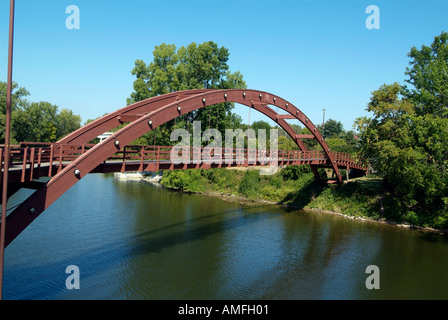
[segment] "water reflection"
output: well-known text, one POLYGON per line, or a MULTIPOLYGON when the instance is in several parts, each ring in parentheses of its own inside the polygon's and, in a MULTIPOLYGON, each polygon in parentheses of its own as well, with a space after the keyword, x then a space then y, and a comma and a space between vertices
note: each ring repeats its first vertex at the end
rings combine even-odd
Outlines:
POLYGON ((59 199, 6 249, 4 299, 397 299, 410 298, 447 299, 448 242, 444 237, 397 229, 386 225, 348 220, 337 216, 287 210, 276 206, 256 205, 250 206, 199 195, 189 195, 138 182, 122 182, 114 180, 112 175, 93 174, 83 179, 59 199), (67 290, 65 286, 65 267, 76 264, 81 272, 81 290, 67 290), (366 267, 373 264, 379 266, 381 273, 381 290, 366 290, 366 267))

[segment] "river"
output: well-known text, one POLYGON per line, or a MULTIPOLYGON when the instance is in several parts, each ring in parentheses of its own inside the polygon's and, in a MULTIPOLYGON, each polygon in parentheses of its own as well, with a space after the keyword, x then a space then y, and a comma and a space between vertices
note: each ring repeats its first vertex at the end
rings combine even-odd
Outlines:
POLYGON ((346 219, 340 216, 286 209, 278 206, 257 204, 251 205, 228 201, 215 197, 188 194, 169 190, 143 182, 118 181, 110 174, 90 174, 76 184, 39 217, 6 248, 3 299, 10 299, 289 299, 448 299, 448 239, 442 235, 398 228, 390 225, 346 219), (79 271, 79 289, 67 289, 66 281, 72 274, 65 271, 68 266, 76 266, 79 271), (366 268, 371 265, 378 266, 378 289, 368 289, 366 268))

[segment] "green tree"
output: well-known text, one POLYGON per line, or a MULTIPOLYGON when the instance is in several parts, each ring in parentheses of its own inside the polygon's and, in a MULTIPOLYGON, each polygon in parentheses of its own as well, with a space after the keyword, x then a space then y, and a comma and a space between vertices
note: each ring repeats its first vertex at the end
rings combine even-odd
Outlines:
POLYGON ((357 150, 356 149, 356 145, 354 145, 353 140, 340 138, 338 137, 332 137, 334 138, 329 138, 325 140, 330 150, 334 152, 341 152, 348 153, 352 155, 355 155, 357 150))
POLYGON ((448 119, 430 114, 422 114, 422 108, 413 104, 410 98, 405 96, 406 90, 397 83, 385 85, 373 92, 367 110, 373 113, 373 118, 368 121, 359 121, 361 127, 361 153, 384 178, 386 182, 390 187, 398 202, 397 212, 401 214, 400 218, 406 219, 414 223, 431 225, 440 227, 447 225, 448 197, 448 147, 445 142, 448 137, 448 119))
MULTIPOLYGON (((72 111, 68 109, 62 109, 60 113, 58 111, 58 106, 45 102, 29 102, 26 98, 30 93, 24 88, 19 86, 13 82, 12 85, 11 110, 11 142, 14 143, 29 141, 38 142, 54 142, 71 132, 79 128, 81 120, 80 116, 74 115, 72 111)), ((6 100, 6 96, 7 86, 5 82, 0 82, 0 128, 1 132, 0 139, 1 143, 4 143, 6 100)))
POLYGON ((296 141, 292 140, 289 136, 283 136, 283 135, 278 137, 278 150, 298 150, 299 148, 295 142, 296 141))
POLYGON ((320 130, 324 132, 324 138, 332 138, 337 137, 344 132, 342 123, 332 119, 330 119, 324 123, 324 128, 319 127, 320 130))
MULTIPOLYGON (((305 146, 308 150, 316 150, 320 148, 320 147, 317 140, 313 138, 314 139, 304 139, 302 140, 305 146)), ((303 129, 302 127, 300 134, 306 135, 310 135, 313 133, 307 129, 309 128, 304 127, 303 129)))
POLYGON ((250 198, 251 197, 255 197, 259 192, 261 188, 259 171, 257 170, 247 170, 241 180, 239 186, 238 191, 243 195, 250 198))
MULTIPOLYGON (((147 65, 143 60, 136 60, 134 68, 131 72, 136 78, 133 85, 134 90, 127 100, 128 104, 159 95, 182 90, 206 88, 207 89, 219 89, 246 88, 241 72, 230 72, 228 64, 229 54, 228 49, 219 46, 210 40, 201 44, 192 43, 187 46, 177 49, 175 45, 162 43, 153 50, 153 61, 147 65)), ((139 142, 152 144, 155 136, 158 144, 171 144, 169 138, 171 130, 177 127, 183 127, 189 130, 193 121, 201 121, 202 129, 215 128, 223 132, 227 128, 233 128, 241 123, 241 118, 235 115, 231 111, 233 107, 233 103, 223 103, 197 110, 189 113, 158 128, 157 132, 151 132, 142 137, 139 142)))
POLYGON ((448 32, 443 32, 435 37, 433 43, 429 46, 423 45, 420 50, 413 46, 407 56, 411 58, 410 64, 405 73, 408 77, 405 81, 412 86, 405 87, 407 97, 411 99, 415 105, 416 112, 420 115, 427 114, 448 117, 448 32))
MULTIPOLYGON (((11 110, 14 111, 18 109, 22 108, 28 104, 28 102, 25 98, 30 94, 25 88, 19 87, 17 83, 13 82, 12 83, 11 106, 11 110)), ((0 81, 0 112, 3 116, 6 112, 6 107, 7 87, 7 83, 0 81)))
POLYGON ((372 96, 367 108, 368 111, 373 112, 374 116, 370 120, 367 128, 362 132, 361 137, 362 142, 361 149, 363 156, 370 160, 371 165, 381 174, 389 178, 391 166, 391 157, 397 156, 403 149, 403 148, 411 143, 410 138, 409 126, 405 123, 407 118, 414 113, 411 104, 401 96, 402 88, 397 82, 391 85, 384 85, 372 93, 372 96))
MULTIPOLYGON (((18 86, 16 82, 12 82, 11 108, 11 126, 13 121, 16 111, 21 109, 28 105, 28 102, 25 97, 29 96, 29 92, 24 88, 18 86)), ((6 108, 7 82, 0 82, 0 143, 4 143, 5 137, 5 128, 6 108)), ((14 127, 12 127, 11 132, 11 143, 18 143, 14 136, 14 127)))
POLYGON ((268 122, 261 120, 253 122, 250 126, 250 128, 254 130, 258 137, 259 130, 265 130, 266 140, 269 140, 270 138, 270 133, 271 127, 268 122))
POLYGON ((17 110, 14 119, 13 117, 14 135, 17 141, 28 141, 47 142, 56 141, 58 137, 57 134, 57 106, 51 104, 47 102, 32 102, 23 109, 17 110))
POLYGON ((56 125, 57 129, 56 131, 56 135, 58 139, 63 137, 76 130, 81 127, 80 126, 81 122, 81 117, 78 115, 73 114, 73 111, 66 108, 63 108, 59 113, 57 116, 57 120, 56 125))
POLYGON ((302 129, 300 125, 296 124, 290 124, 292 128, 294 131, 294 132, 299 133, 300 133, 302 129))

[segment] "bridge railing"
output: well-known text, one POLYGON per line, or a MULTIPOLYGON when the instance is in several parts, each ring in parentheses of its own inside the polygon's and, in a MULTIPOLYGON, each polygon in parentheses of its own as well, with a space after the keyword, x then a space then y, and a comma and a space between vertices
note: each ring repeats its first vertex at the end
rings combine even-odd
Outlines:
POLYGON ((177 163, 214 163, 227 164, 266 165, 274 162, 279 165, 312 163, 317 164, 325 164, 328 160, 327 155, 321 151, 279 150, 275 151, 267 149, 234 148, 202 147, 176 146, 131 146, 125 146, 122 150, 117 151, 109 160, 120 160, 124 163, 134 163, 140 160, 142 167, 147 162, 153 161, 159 163, 171 161, 177 163))
MULTIPOLYGON (((22 142, 18 145, 11 146, 10 155, 10 171, 21 173, 20 182, 29 181, 39 178, 41 175, 41 168, 45 166, 49 171, 43 175, 47 176, 51 176, 62 170, 65 165, 71 162, 89 150, 95 144, 81 144, 77 145, 71 144, 40 143, 32 142, 22 142)), ((1 162, 3 169, 4 146, 0 146, 1 162)))
MULTIPOLYGON (((329 160, 326 154, 321 151, 279 150, 240 148, 225 148, 177 146, 151 146, 129 145, 118 151, 105 162, 115 162, 121 165, 123 171, 128 164, 137 165, 140 172, 148 168, 158 170, 163 165, 171 164, 176 161, 180 163, 203 163, 210 164, 214 163, 239 166, 258 165, 300 165, 305 164, 328 165, 329 160)), ((11 147, 10 160, 11 170, 20 173, 20 181, 30 181, 42 175, 51 176, 55 175, 68 164, 92 148, 96 144, 65 144, 49 143, 22 142, 11 147), (47 171, 39 170, 44 166, 47 171)), ((332 152, 333 159, 340 166, 346 166, 359 169, 364 169, 362 159, 346 153, 338 152, 332 152)), ((4 146, 0 146, 0 162, 3 163, 4 151, 4 146)))
MULTIPOLYGON (((280 150, 240 148, 195 147, 187 146, 151 146, 131 145, 125 147, 108 160, 121 160, 124 166, 128 163, 140 162, 142 168, 149 162, 157 163, 157 169, 161 163, 175 162, 184 164, 189 163, 207 163, 245 165, 268 165, 274 162, 278 165, 297 165, 306 164, 327 165, 329 160, 327 154, 322 151, 280 150)), ((346 166, 353 167, 357 169, 363 169, 363 162, 361 158, 342 152, 332 152, 333 160, 340 166, 346 166)))
POLYGON ((358 165, 356 166, 363 167, 365 162, 360 156, 341 152, 332 152, 332 153, 334 160, 341 164, 358 165))

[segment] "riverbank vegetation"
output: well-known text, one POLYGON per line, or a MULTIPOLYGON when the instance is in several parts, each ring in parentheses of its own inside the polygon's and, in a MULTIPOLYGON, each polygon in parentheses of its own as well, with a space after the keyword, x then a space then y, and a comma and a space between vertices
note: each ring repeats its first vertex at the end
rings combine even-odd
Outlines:
POLYGON ((448 227, 448 72, 448 33, 442 32, 429 47, 425 45, 418 49, 413 47, 408 55, 411 59, 410 64, 405 73, 407 77, 404 84, 395 83, 382 85, 379 89, 373 92, 366 109, 374 115, 370 118, 358 118, 357 122, 360 140, 360 153, 384 179, 384 183, 390 191, 397 217, 417 225, 441 227, 448 227))
POLYGON ((281 169, 276 173, 271 175, 261 175, 259 169, 251 168, 239 170, 234 169, 185 170, 165 171, 161 182, 163 186, 188 192, 211 194, 239 197, 254 201, 262 201, 289 206, 298 209, 312 209, 336 212, 355 217, 366 217, 374 219, 387 219, 404 222, 396 216, 389 193, 384 187, 381 178, 359 178, 346 182, 340 187, 336 185, 328 186, 317 182, 309 167, 310 166, 288 166, 281 169))
POLYGON ((395 191, 386 183, 382 177, 374 176, 356 178, 344 181, 343 185, 339 186, 335 184, 327 185, 317 182, 308 166, 288 166, 271 175, 261 175, 259 169, 251 168, 241 170, 233 169, 213 169, 164 171, 160 183, 165 187, 186 192, 206 194, 216 196, 222 196, 239 200, 258 202, 281 205, 296 209, 306 209, 336 213, 355 218, 364 218, 423 227, 429 227, 439 229, 446 229, 446 225, 441 219, 442 223, 419 223, 411 216, 404 214, 399 209, 401 199, 396 197, 395 191))
POLYGON ((292 195, 296 190, 301 189, 314 182, 314 177, 308 166, 290 166, 272 175, 260 175, 259 170, 249 168, 248 170, 230 169, 223 169, 179 170, 163 172, 161 184, 167 187, 192 192, 198 192, 203 193, 210 192, 229 195, 235 195, 244 197, 250 200, 263 200, 279 202, 288 202, 292 200, 292 195))

